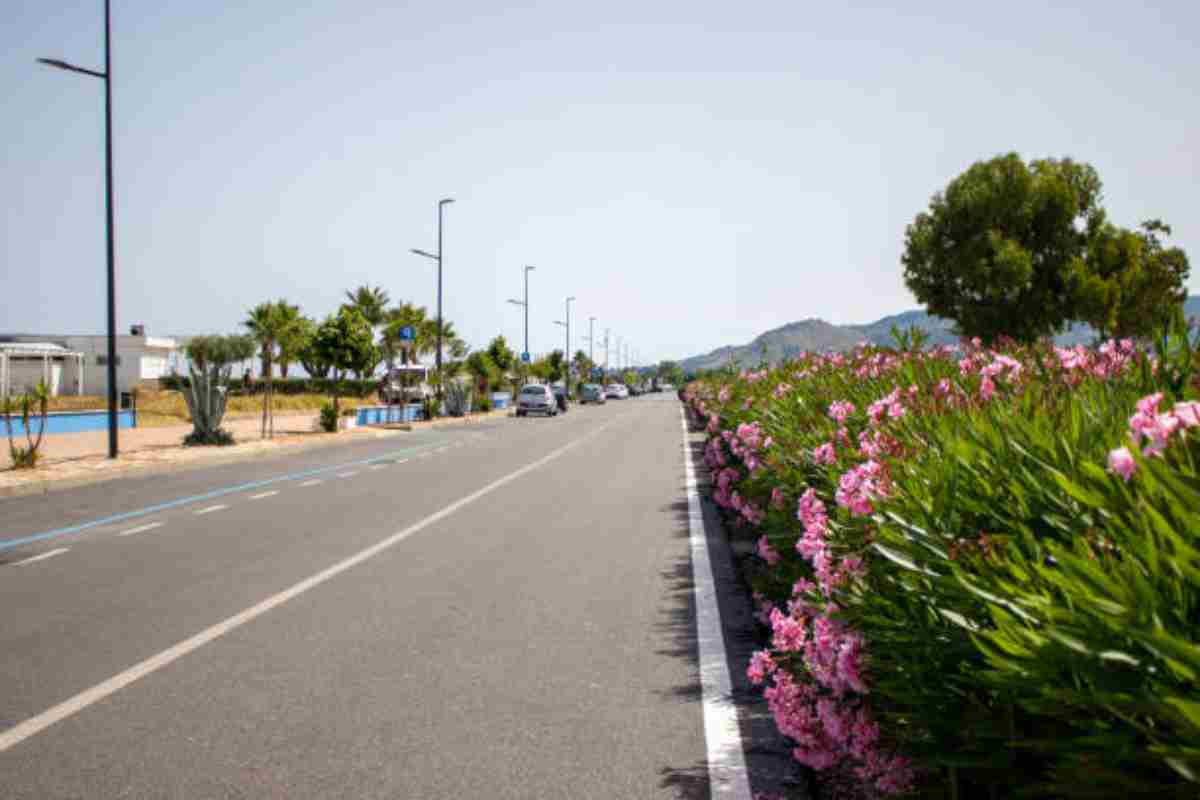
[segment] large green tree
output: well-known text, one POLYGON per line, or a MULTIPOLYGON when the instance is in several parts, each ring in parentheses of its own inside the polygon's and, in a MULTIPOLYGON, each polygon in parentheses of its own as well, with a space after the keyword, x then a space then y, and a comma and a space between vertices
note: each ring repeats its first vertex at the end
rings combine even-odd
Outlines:
POLYGON ((1138 232, 1109 225, 1104 226, 1089 244, 1088 257, 1089 270, 1080 287, 1080 318, 1087 322, 1104 337, 1123 337, 1146 338, 1162 330, 1187 298, 1186 282, 1190 264, 1184 251, 1177 247, 1165 248, 1158 235, 1170 236, 1171 228, 1158 220, 1143 222, 1138 232))
POLYGON ((1068 321, 1080 318, 1080 288, 1087 274, 1086 253, 1088 244, 1107 222, 1101 204, 1101 181, 1092 166, 1068 160, 1040 160, 1027 164, 1015 153, 976 163, 933 197, 929 207, 907 229, 903 261, 905 283, 931 314, 954 320, 960 334, 990 341, 1005 335, 1025 342, 1061 331, 1068 321))
POLYGON ((326 318, 316 330, 311 346, 316 358, 329 365, 333 373, 332 396, 335 414, 339 412, 341 381, 348 372, 362 373, 378 362, 378 350, 374 342, 374 333, 368 320, 357 310, 348 306, 343 306, 336 315, 326 318))

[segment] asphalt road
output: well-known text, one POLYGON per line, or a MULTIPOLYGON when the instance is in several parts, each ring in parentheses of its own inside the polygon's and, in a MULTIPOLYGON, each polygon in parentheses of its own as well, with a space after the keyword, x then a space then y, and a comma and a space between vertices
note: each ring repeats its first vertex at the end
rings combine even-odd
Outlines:
POLYGON ((207 469, 114 481, 0 504, 0 797, 25 798, 598 798, 707 797, 706 744, 699 671, 679 404, 672 396, 656 395, 573 410, 553 419, 508 419, 207 469))

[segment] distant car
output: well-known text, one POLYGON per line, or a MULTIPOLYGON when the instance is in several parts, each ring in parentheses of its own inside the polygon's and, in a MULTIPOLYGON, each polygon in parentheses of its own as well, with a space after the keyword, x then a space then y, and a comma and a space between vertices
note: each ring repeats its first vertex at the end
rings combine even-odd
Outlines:
POLYGON ((518 394, 516 412, 516 416, 523 417, 533 412, 555 417, 558 413, 558 404, 550 388, 540 384, 531 384, 523 387, 518 394))
POLYGON ((606 396, 604 388, 596 384, 584 384, 581 388, 579 398, 580 404, 594 403, 601 404, 606 403, 606 396))
POLYGON ((629 390, 624 384, 611 384, 605 387, 606 396, 610 399, 625 399, 629 397, 629 390))

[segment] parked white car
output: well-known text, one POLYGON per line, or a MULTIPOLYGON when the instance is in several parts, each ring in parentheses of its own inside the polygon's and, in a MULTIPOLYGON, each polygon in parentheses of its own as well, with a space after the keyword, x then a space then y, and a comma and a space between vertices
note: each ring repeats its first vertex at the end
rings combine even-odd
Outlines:
POLYGON ((555 398, 549 386, 538 384, 530 384, 523 387, 517 397, 516 416, 522 417, 532 413, 539 413, 555 417, 558 413, 558 406, 555 398))
POLYGON ((608 399, 625 399, 629 397, 629 392, 626 386, 622 384, 611 384, 605 387, 605 394, 608 399))

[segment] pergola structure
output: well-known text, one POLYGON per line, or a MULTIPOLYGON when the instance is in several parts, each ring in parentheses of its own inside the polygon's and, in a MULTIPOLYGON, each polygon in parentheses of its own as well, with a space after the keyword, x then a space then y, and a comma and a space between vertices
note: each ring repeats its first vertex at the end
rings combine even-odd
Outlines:
MULTIPOLYGON (((41 380, 49 387, 53 387, 52 374, 52 364, 59 362, 65 366, 69 359, 74 359, 76 367, 76 394, 83 395, 85 354, 81 352, 71 351, 60 345, 44 342, 2 342, 0 346, 0 397, 11 396, 14 380, 14 364, 25 365, 41 361, 41 380)), ((28 377, 33 371, 26 367, 18 377, 28 377)))

